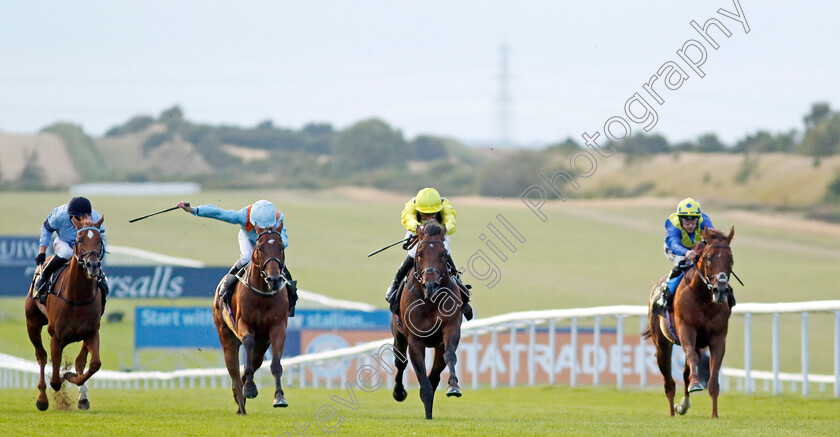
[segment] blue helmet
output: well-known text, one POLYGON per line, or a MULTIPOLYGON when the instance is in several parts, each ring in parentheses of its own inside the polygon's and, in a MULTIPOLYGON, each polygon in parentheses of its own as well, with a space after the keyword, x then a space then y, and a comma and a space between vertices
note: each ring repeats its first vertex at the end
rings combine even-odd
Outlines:
POLYGON ((250 213, 250 224, 262 228, 274 226, 277 221, 277 211, 274 205, 270 202, 266 200, 259 200, 252 205, 250 213))

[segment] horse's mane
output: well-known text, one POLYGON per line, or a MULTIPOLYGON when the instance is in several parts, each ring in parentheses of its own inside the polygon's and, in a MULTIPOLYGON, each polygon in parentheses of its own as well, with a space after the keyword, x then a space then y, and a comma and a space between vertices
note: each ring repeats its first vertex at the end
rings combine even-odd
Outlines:
POLYGON ((708 244, 715 244, 716 242, 723 243, 729 242, 728 241, 727 235, 721 231, 717 229, 710 228, 706 231, 708 235, 704 235, 704 238, 708 244), (709 238, 705 238, 707 236, 709 238))
POLYGON ((442 229, 440 225, 435 218, 426 220, 423 224, 423 227, 426 234, 432 236, 437 235, 441 233, 442 229))

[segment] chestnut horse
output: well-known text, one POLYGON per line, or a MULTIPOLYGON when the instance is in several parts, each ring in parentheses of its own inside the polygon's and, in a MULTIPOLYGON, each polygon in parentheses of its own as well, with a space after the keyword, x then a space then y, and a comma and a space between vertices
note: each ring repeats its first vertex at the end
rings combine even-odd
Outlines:
POLYGON ((394 339, 396 373, 393 397, 401 403, 407 396, 402 380, 407 363, 404 358, 407 350, 420 385, 420 396, 425 407, 426 419, 432 419, 434 393, 440 381, 442 371, 448 366, 449 374, 447 396, 461 397, 461 392, 455 370, 457 348, 459 343, 462 318, 460 291, 446 264, 445 235, 440 225, 434 220, 427 220, 418 231, 418 244, 414 264, 402 286, 399 316, 392 315, 391 326, 394 339), (426 347, 435 349, 434 361, 427 377, 425 366, 425 351, 426 347))
POLYGON ((55 392, 61 389, 62 381, 66 380, 81 387, 77 408, 87 410, 90 406, 85 383, 101 366, 99 351, 99 336, 100 320, 104 311, 102 294, 97 279, 102 275, 101 262, 105 252, 100 229, 105 217, 96 222, 86 219, 78 220, 74 217, 71 221, 77 230, 73 256, 68 267, 59 273, 53 291, 47 295, 46 305, 41 305, 32 285, 25 303, 25 310, 28 335, 35 348, 36 356, 40 369, 36 407, 43 412, 50 406, 46 395, 45 369, 47 354, 42 343, 42 327, 46 324, 51 338, 50 353, 53 367, 50 384, 55 392), (82 341, 81 349, 75 361, 75 372, 61 373, 62 353, 67 344, 82 341), (88 352, 91 356, 90 365, 85 373, 88 352))
POLYGON ((275 379, 274 407, 288 407, 281 385, 282 366, 281 361, 286 336, 289 308, 287 292, 287 279, 283 274, 285 261, 284 246, 281 236, 282 224, 276 228, 255 228, 258 236, 251 260, 245 271, 244 277, 240 277, 231 299, 230 308, 218 294, 224 283, 224 277, 216 290, 213 307, 214 322, 223 348, 226 366, 232 381, 233 396, 238 406, 237 414, 245 415, 245 398, 254 398, 259 394, 254 381, 254 372, 262 366, 264 355, 270 345, 272 350, 271 372, 275 379), (239 362, 239 345, 244 347, 245 355, 244 373, 240 379, 239 362))
MULTIPOLYGON (((720 390, 719 374, 725 350, 726 337, 731 310, 727 301, 727 294, 732 291, 727 284, 734 262, 730 243, 734 235, 734 226, 728 235, 715 229, 708 228, 702 231, 703 241, 694 249, 699 253, 696 263, 679 284, 674 297, 674 311, 668 315, 673 319, 672 329, 666 319, 648 311, 648 326, 643 333, 644 338, 653 338, 659 368, 664 378, 664 388, 669 404, 671 417, 675 412, 674 400, 675 392, 675 383, 671 373, 671 352, 674 343, 681 345, 685 353, 686 361, 683 375, 685 384, 683 400, 676 406, 676 413, 685 414, 690 406, 689 393, 703 390, 698 370, 701 349, 708 347, 710 354, 710 373, 708 381, 708 388, 712 403, 712 418, 718 418, 717 401, 720 390)), ((651 304, 657 288, 658 283, 651 292, 651 304)))

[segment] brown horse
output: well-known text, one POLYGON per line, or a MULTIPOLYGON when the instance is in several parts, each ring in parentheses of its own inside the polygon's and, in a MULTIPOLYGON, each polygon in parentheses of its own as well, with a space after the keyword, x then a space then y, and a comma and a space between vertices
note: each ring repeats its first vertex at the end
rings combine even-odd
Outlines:
POLYGON ((101 366, 99 351, 99 336, 100 320, 104 310, 102 296, 97 279, 102 275, 101 260, 105 252, 100 231, 104 216, 98 221, 70 219, 78 231, 73 255, 67 268, 59 273, 53 292, 47 296, 46 305, 40 305, 32 286, 25 303, 26 324, 29 337, 35 348, 37 361, 40 367, 39 390, 36 406, 41 411, 47 410, 49 404, 46 394, 45 369, 47 354, 42 343, 42 327, 46 324, 51 338, 50 353, 53 367, 50 385, 56 391, 61 389, 62 381, 66 380, 81 387, 77 408, 87 410, 90 406, 84 384, 101 366), (67 344, 82 341, 81 350, 75 361, 75 372, 61 373, 62 353, 67 344), (91 356, 89 368, 85 373, 88 352, 91 356))
POLYGON ((271 372, 275 379, 275 392, 274 407, 288 407, 281 385, 282 368, 281 361, 286 335, 289 307, 287 292, 287 279, 283 275, 285 260, 284 247, 281 236, 282 224, 276 228, 255 228, 258 236, 251 260, 244 277, 240 277, 229 306, 219 297, 219 291, 224 285, 224 278, 216 290, 213 309, 214 322, 223 348, 226 366, 232 381, 233 396, 238 406, 237 414, 245 415, 245 398, 254 398, 259 394, 254 380, 254 373, 262 365, 264 355, 270 345, 272 350, 271 372), (244 347, 245 357, 244 373, 240 379, 239 362, 239 345, 244 347))
POLYGON ((407 396, 402 380, 407 364, 405 358, 406 347, 420 385, 420 396, 425 407, 426 419, 432 419, 434 393, 440 381, 442 371, 448 366, 449 374, 447 396, 461 397, 461 393, 455 370, 457 348, 459 343, 462 312, 461 294, 455 281, 450 275, 446 263, 445 235, 440 225, 434 220, 428 220, 418 231, 418 245, 414 265, 402 287, 399 316, 392 315, 391 327, 394 339, 396 373, 393 397, 401 403, 407 396), (425 366, 425 351, 426 347, 435 349, 434 361, 427 377, 425 366))
MULTIPOLYGON (((712 400, 712 418, 718 418, 717 399, 720 391, 719 374, 725 350, 726 337, 731 310, 727 301, 727 295, 731 290, 728 285, 728 279, 732 271, 733 259, 730 243, 734 235, 734 226, 728 236, 720 231, 708 228, 702 231, 704 241, 694 249, 699 253, 696 263, 679 284, 674 299, 674 311, 667 316, 673 320, 673 332, 665 317, 654 315, 649 309, 648 326, 642 334, 647 338, 653 338, 658 365, 664 378, 664 389, 669 402, 671 417, 675 412, 674 400, 675 383, 671 373, 671 352, 674 343, 682 346, 686 356, 686 362, 683 375, 685 386, 684 397, 676 407, 676 413, 685 414, 690 406, 689 393, 704 390, 698 371, 701 349, 708 347, 710 354, 710 373, 708 383, 709 394, 712 400)), ((651 292, 651 305, 657 288, 658 283, 651 292)))

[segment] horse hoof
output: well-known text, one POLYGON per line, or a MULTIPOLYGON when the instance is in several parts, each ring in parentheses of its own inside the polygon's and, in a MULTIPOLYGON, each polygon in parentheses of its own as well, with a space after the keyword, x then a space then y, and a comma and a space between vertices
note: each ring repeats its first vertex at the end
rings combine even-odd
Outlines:
POLYGON ((455 386, 456 387, 450 387, 447 392, 446 395, 448 397, 461 397, 462 395, 461 391, 460 391, 459 387, 455 386))
POLYGON ((40 411, 45 411, 48 409, 49 403, 48 401, 40 402, 42 401, 36 401, 36 408, 40 411))
POLYGON ((703 385, 698 382, 691 382, 688 388, 689 393, 691 393, 704 390, 704 389, 703 385))
POLYGON ((89 400, 85 399, 86 400, 82 400, 78 401, 78 405, 77 406, 79 410, 89 410, 90 406, 89 400))
POLYGON ((254 381, 248 381, 245 385, 243 389, 243 393, 246 399, 251 399, 255 398, 258 394, 258 390, 256 386, 253 382, 254 381))
POLYGON ((286 402, 285 398, 281 397, 274 400, 273 407, 278 408, 283 408, 288 407, 288 403, 286 402))
POLYGON ((432 420, 432 416, 431 415, 427 415, 426 418, 426 420, 432 420))
POLYGON ((404 388, 400 391, 394 390, 393 395, 394 399, 399 402, 403 402, 407 397, 407 392, 404 388))

